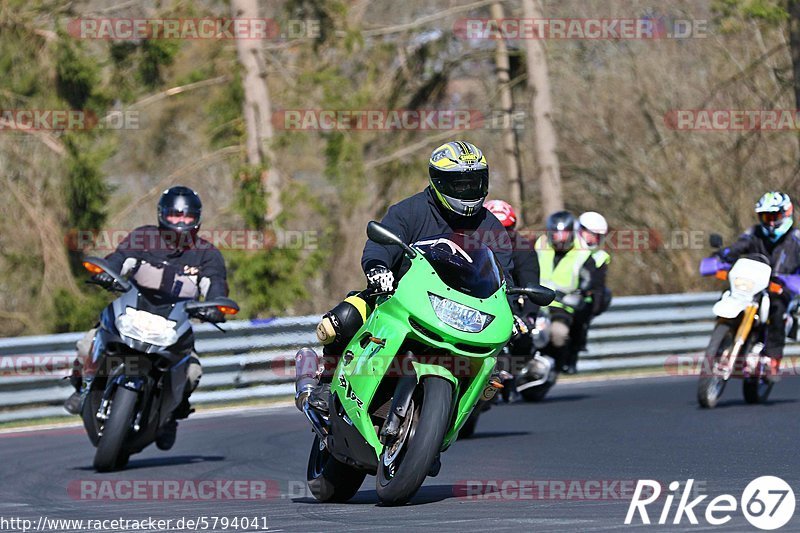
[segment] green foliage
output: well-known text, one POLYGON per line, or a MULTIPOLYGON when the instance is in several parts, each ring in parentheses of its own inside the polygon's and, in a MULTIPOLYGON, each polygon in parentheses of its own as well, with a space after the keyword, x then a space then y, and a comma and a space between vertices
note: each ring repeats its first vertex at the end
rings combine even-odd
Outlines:
POLYGON ((64 137, 64 143, 67 149, 68 157, 66 164, 66 172, 64 186, 66 203, 68 214, 68 222, 71 228, 85 229, 97 229, 102 227, 106 218, 105 208, 109 195, 109 190, 100 167, 108 156, 107 151, 93 146, 87 135, 77 133, 64 137))
POLYGON ((782 0, 715 0, 712 7, 718 18, 730 26, 731 20, 739 18, 757 20, 770 25, 779 25, 789 20, 789 15, 786 9, 786 2, 782 0))
POLYGON ((324 263, 327 253, 325 245, 326 239, 320 237, 318 233, 298 232, 286 232, 281 227, 287 220, 286 213, 294 213, 296 209, 321 210, 321 206, 311 201, 307 190, 299 185, 294 188, 294 194, 286 193, 283 197, 284 214, 271 229, 265 226, 266 199, 261 182, 261 175, 265 168, 257 167, 243 167, 237 174, 240 186, 234 207, 245 220, 247 227, 264 232, 266 245, 264 250, 228 250, 224 252, 229 274, 230 291, 241 307, 243 316, 252 317, 291 312, 293 305, 310 298, 309 285, 320 273, 319 265, 324 263))
POLYGON ((59 97, 67 101, 72 109, 85 109, 87 103, 92 96, 93 88, 97 84, 99 75, 96 64, 88 55, 83 54, 78 45, 66 36, 62 34, 56 53, 56 89, 59 97))
POLYGON ((231 81, 225 84, 222 90, 217 92, 216 96, 210 100, 204 111, 207 118, 210 143, 213 148, 219 148, 244 143, 244 122, 242 117, 244 94, 240 73, 237 68, 231 81))
POLYGON ((337 28, 336 20, 345 20, 347 12, 347 6, 342 2, 338 0, 289 0, 285 5, 286 10, 290 18, 295 19, 301 19, 319 21, 319 34, 314 41, 314 46, 315 50, 332 39, 335 35, 337 28))
POLYGON ((0 84, 11 93, 24 97, 31 97, 41 93, 42 86, 41 79, 41 70, 36 67, 37 48, 41 44, 39 39, 31 39, 22 26, 1 24, 0 29, 0 70, 3 74, 0 84))
POLYGON ((151 89, 158 87, 163 83, 162 73, 163 67, 171 65, 174 61, 176 55, 180 48, 180 42, 173 40, 169 40, 157 38, 153 39, 143 40, 141 44, 141 55, 138 70, 139 77, 144 85, 151 89))
POLYGON ((237 191, 235 207, 236 211, 240 213, 244 219, 247 227, 253 229, 263 230, 265 225, 264 215, 267 209, 267 200, 265 196, 261 179, 262 172, 266 172, 266 168, 262 167, 242 167, 237 173, 239 184, 239 190, 237 191))
POLYGON ((306 285, 315 273, 315 265, 313 259, 304 259, 304 250, 288 248, 274 248, 266 251, 253 251, 229 250, 224 253, 229 272, 231 294, 240 305, 242 315, 251 318, 258 316, 287 313, 296 302, 309 298, 309 293, 306 285))
POLYGON ((326 136, 326 142, 324 151, 326 163, 325 168, 325 176, 340 189, 340 195, 343 200, 343 210, 350 213, 363 196, 363 185, 365 177, 363 157, 363 146, 349 134, 338 131, 334 131, 326 136))
POLYGON ((88 291, 80 296, 74 296, 64 289, 60 288, 53 293, 52 306, 50 313, 50 330, 57 333, 89 330, 97 323, 100 312, 111 300, 111 293, 99 290, 88 291))

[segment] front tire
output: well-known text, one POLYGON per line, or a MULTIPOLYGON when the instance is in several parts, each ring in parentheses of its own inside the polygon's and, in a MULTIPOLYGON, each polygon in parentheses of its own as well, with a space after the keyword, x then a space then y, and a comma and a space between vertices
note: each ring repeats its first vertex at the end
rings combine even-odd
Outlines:
POLYGON ((543 401, 553 384, 554 383, 547 382, 546 383, 520 391, 520 394, 524 401, 529 402, 538 402, 543 401))
POLYGON ((316 499, 322 502, 345 502, 355 495, 363 482, 366 473, 343 463, 334 458, 321 443, 319 436, 315 436, 309 458, 307 470, 307 480, 309 488, 316 499))
POLYGON ((110 408, 111 412, 103 427, 103 433, 98 442, 94 460, 94 468, 99 472, 109 472, 128 462, 121 460, 126 453, 123 449, 124 443, 130 430, 135 413, 135 407, 138 397, 137 393, 119 386, 114 393, 110 408))
POLYGON ((376 484, 377 495, 383 505, 402 505, 409 501, 419 489, 427 476, 440 448, 446 432, 450 415, 453 391, 451 383, 439 377, 426 377, 412 399, 413 408, 407 416, 410 426, 394 447, 385 447, 379 460, 376 484))
POLYGON ((697 393, 697 399, 700 406, 704 408, 715 408, 728 380, 714 374, 717 362, 723 354, 731 349, 734 339, 734 331, 730 323, 718 322, 714 329, 706 351, 704 365, 701 371, 701 376, 698 382, 697 393), (711 375, 702 375, 707 372, 711 375))

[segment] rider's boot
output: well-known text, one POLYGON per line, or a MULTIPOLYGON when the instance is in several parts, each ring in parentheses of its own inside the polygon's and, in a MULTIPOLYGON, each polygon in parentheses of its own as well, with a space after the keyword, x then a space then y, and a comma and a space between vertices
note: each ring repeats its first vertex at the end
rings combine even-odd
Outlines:
POLYGON ((74 387, 75 391, 66 399, 63 405, 66 411, 71 414, 76 415, 80 413, 81 401, 82 374, 81 370, 82 366, 77 358, 73 361, 73 368, 70 376, 69 377, 70 384, 74 387))

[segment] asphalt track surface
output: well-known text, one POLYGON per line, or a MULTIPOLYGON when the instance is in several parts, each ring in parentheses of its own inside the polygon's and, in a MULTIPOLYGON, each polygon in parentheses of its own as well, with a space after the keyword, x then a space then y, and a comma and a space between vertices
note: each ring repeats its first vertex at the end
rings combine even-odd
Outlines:
MULTIPOLYGON (((0 434, 0 527, 3 518, 54 519, 172 519, 171 530, 178 519, 256 517, 272 531, 365 531, 380 530, 537 531, 756 531, 737 509, 725 526, 709 526, 702 516, 708 500, 720 494, 731 494, 738 500, 749 481, 764 474, 782 477, 800 495, 800 467, 798 463, 800 378, 786 378, 775 388, 769 405, 752 406, 742 403, 740 382, 731 382, 717 410, 701 410, 695 405, 695 378, 663 377, 556 385, 547 401, 540 404, 514 404, 495 407, 481 418, 474 438, 457 442, 443 456, 440 476, 428 479, 409 506, 390 508, 378 506, 373 477, 368 476, 356 497, 347 504, 319 504, 303 492, 306 463, 312 435, 301 414, 292 407, 242 410, 194 417, 180 424, 177 445, 168 453, 152 447, 133 457, 125 471, 97 475, 91 468, 93 450, 81 428, 63 428, 0 434), (269 480, 268 498, 255 500, 83 500, 68 488, 86 480, 117 483, 121 480, 269 480), (652 479, 667 484, 691 478, 708 498, 696 507, 700 525, 691 525, 685 517, 680 525, 671 524, 680 495, 676 496, 666 525, 642 525, 638 515, 631 526, 623 526, 636 479, 652 479), (476 497, 476 482, 484 488, 489 480, 506 481, 505 490, 492 489, 476 497), (606 481, 607 493, 598 500, 596 485, 587 482, 606 481), (572 494, 558 491, 569 486, 572 494)), ((792 519, 781 531, 800 531, 800 505, 792 519)), ((657 521, 664 503, 663 497, 649 508, 651 520, 657 521)), ((87 531, 86 526, 62 531, 87 531)))

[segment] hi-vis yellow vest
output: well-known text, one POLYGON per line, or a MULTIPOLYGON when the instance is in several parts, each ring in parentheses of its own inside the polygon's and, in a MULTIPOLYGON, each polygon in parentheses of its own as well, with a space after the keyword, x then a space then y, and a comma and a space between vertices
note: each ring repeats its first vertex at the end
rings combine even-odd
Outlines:
POLYGON ((577 238, 574 247, 554 266, 555 252, 545 235, 536 240, 535 249, 538 257, 540 272, 540 283, 545 287, 568 294, 576 291, 580 285, 580 272, 582 267, 592 255, 592 251, 578 245, 577 238))

